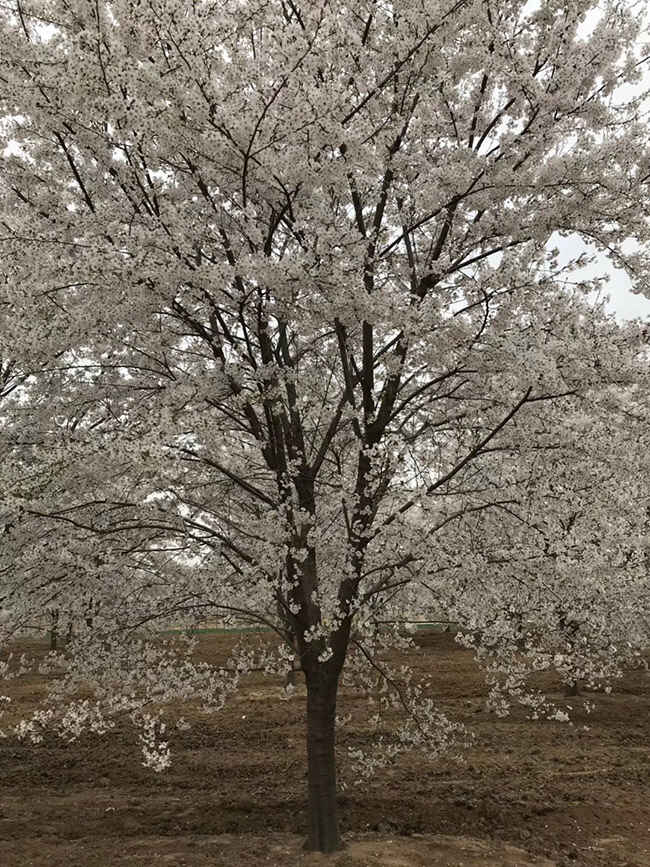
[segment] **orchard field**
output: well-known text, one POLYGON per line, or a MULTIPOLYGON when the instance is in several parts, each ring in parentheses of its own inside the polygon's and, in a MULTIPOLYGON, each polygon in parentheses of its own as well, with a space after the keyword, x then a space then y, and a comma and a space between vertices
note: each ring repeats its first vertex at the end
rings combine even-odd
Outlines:
MULTIPOLYGON (((366 784, 355 786, 346 776, 345 750, 379 736, 369 723, 344 726, 338 734, 341 779, 348 784, 341 796, 341 818, 346 850, 329 858, 300 851, 305 828, 304 686, 286 700, 279 681, 253 674, 222 712, 209 718, 187 707, 170 709, 170 718, 185 716, 192 728, 172 731, 173 765, 159 776, 142 767, 140 748, 129 724, 102 738, 85 735, 73 744, 50 736, 36 746, 10 736, 0 742, 0 842, 2 867, 111 867, 115 865, 241 865, 245 867, 329 864, 333 867, 425 867, 429 865, 591 865, 595 867, 644 867, 650 864, 650 679, 644 670, 631 672, 611 694, 589 693, 595 711, 587 715, 576 699, 557 698, 574 706, 573 724, 528 721, 520 712, 500 721, 482 707, 485 686, 469 652, 458 647, 447 633, 418 633, 417 649, 408 652, 408 662, 420 673, 433 672, 437 703, 452 717, 462 719, 475 733, 475 744, 466 751, 463 764, 447 759, 428 766, 416 755, 404 757, 366 784)), ((33 708, 46 687, 43 677, 29 675, 9 684, 13 701, 2 725, 33 708)), ((225 659, 234 639, 231 635, 203 635, 199 654, 212 661, 225 659)), ((338 710, 344 715, 360 698, 343 688, 338 710)))

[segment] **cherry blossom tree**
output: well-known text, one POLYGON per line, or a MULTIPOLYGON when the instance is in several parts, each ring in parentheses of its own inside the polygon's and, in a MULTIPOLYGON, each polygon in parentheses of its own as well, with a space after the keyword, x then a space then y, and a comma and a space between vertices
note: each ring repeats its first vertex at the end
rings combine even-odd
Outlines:
MULTIPOLYGON (((555 669, 571 690, 580 679, 588 686, 607 685, 633 663, 643 664, 650 630, 650 599, 647 565, 649 542, 644 514, 647 502, 648 409, 645 385, 643 394, 610 388, 590 395, 588 416, 583 403, 563 402, 547 409, 545 416, 537 416, 536 425, 548 440, 541 451, 536 442, 531 449, 521 437, 529 438, 529 431, 513 422, 509 440, 500 444, 501 461, 486 468, 500 475, 499 490, 512 489, 513 480, 525 480, 526 491, 516 494, 517 508, 506 507, 472 516, 468 536, 469 547, 459 559, 451 534, 448 540, 449 567, 444 574, 433 575, 424 582, 448 616, 466 626, 462 642, 474 646, 491 673, 495 688, 491 701, 506 710, 509 698, 502 692, 503 680, 510 682, 507 692, 512 699, 531 670, 555 669), (467 592, 470 581, 479 593, 467 592), (485 606, 488 592, 494 602, 485 606), (450 592, 456 580, 461 585, 450 592)), ((527 694, 524 700, 534 706, 548 707, 543 696, 527 694)))
MULTIPOLYGON (((139 725, 146 762, 161 769, 169 761, 162 722, 145 707, 198 696, 208 709, 220 708, 248 666, 284 670, 295 651, 305 677, 310 849, 331 852, 340 846, 336 804, 335 719, 340 678, 382 679, 407 715, 386 755, 420 746, 435 756, 459 734, 416 683, 401 687, 376 653, 390 637, 378 631, 379 620, 403 620, 430 602, 462 622, 492 676, 496 709, 506 710, 508 695, 548 710, 523 687, 524 674, 553 664, 565 679, 608 676, 617 658, 611 623, 622 624, 641 593, 647 451, 640 446, 647 409, 647 369, 639 326, 620 327, 589 299, 605 278, 580 278, 586 255, 564 264, 553 245, 555 234, 575 234, 628 273, 637 292, 649 287, 647 183, 650 173, 642 73, 642 4, 632 2, 440 0, 330 2, 129 0, 15 0, 0 11, 3 170, 1 354, 22 370, 20 385, 2 405, 3 485, 12 518, 2 542, 2 595, 11 615, 6 635, 36 607, 56 604, 78 624, 54 698, 92 687, 98 701, 56 702, 20 728, 35 738, 46 724, 73 735, 85 727, 105 732, 114 714, 128 711, 139 725), (283 639, 274 658, 242 645, 223 670, 197 665, 159 637, 162 628, 231 616, 268 626, 283 639), (636 394, 635 440, 616 427, 630 394, 636 394)), ((356 756, 367 771, 382 758, 356 756)))

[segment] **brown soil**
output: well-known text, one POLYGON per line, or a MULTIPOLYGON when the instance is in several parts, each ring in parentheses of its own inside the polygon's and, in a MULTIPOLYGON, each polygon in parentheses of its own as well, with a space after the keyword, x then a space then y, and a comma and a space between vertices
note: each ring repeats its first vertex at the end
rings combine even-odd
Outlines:
MULTIPOLYGON (((436 699, 444 711, 468 724, 477 736, 462 765, 447 760, 427 765, 418 754, 407 756, 363 786, 351 786, 340 796, 341 822, 347 848, 329 859, 300 851, 306 826, 303 718, 304 687, 287 702, 277 681, 255 677, 220 714, 210 717, 178 710, 193 721, 191 730, 173 732, 174 764, 161 776, 143 768, 136 737, 126 724, 103 738, 87 735, 72 745, 52 737, 35 746, 11 737, 0 741, 0 864, 4 867, 95 867, 167 865, 314 867, 428 867, 432 865, 487 865, 505 867, 589 865, 593 867, 650 866, 650 678, 645 671, 632 672, 611 695, 589 694, 597 709, 590 715, 576 708, 572 724, 527 721, 520 713, 501 721, 483 710, 485 688, 470 653, 455 646, 448 635, 432 634, 408 658, 417 670, 433 675, 436 699)), ((43 692, 44 683, 34 676, 9 683, 13 714, 29 711, 43 692)), ((345 750, 372 736, 357 723, 340 731, 341 767, 345 777, 345 750)), ((208 658, 222 659, 232 638, 205 635, 200 652, 208 658)), ((362 706, 358 696, 343 692, 340 711, 362 706)))

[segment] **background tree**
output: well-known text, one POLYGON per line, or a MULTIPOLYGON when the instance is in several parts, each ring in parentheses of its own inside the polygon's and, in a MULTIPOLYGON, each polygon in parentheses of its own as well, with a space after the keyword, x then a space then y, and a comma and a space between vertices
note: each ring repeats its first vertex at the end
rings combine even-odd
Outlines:
MULTIPOLYGON (((422 579, 441 612, 464 627, 463 640, 477 649, 495 678, 495 700, 501 689, 501 678, 509 678, 511 693, 517 667, 523 679, 532 669, 556 668, 570 689, 579 679, 592 686, 612 679, 633 662, 642 662, 650 628, 647 558, 648 542, 643 516, 647 501, 646 465, 648 421, 647 386, 640 392, 608 387, 576 402, 572 398, 549 407, 536 417, 537 433, 547 440, 542 450, 519 421, 511 426, 509 441, 503 441, 495 461, 481 469, 492 477, 482 483, 513 492, 516 505, 464 517, 465 546, 458 550, 458 528, 438 541, 446 546, 448 561, 443 570, 422 579), (473 600, 468 585, 479 589, 473 600), (494 604, 484 605, 489 592, 494 604)), ((542 696, 527 696, 527 701, 546 703, 542 696)), ((503 704, 508 698, 501 694, 497 700, 503 704)))
MULTIPOLYGON (((455 579, 440 591, 448 610, 501 610, 513 587, 507 557, 544 561, 544 574, 527 573, 523 611, 535 594, 548 622, 553 594, 549 580, 566 550, 586 563, 590 530, 573 533, 563 522, 579 508, 583 477, 598 470, 588 451, 572 462, 570 445, 581 409, 589 436, 609 437, 601 401, 592 424, 593 395, 608 386, 634 388, 641 364, 639 329, 620 329, 587 301, 602 281, 577 279, 584 257, 563 266, 549 242, 555 232, 577 234, 628 272, 638 291, 648 286, 647 135, 643 96, 624 97, 618 88, 641 81, 639 4, 614 2, 444 2, 223 2, 218 11, 209 3, 33 0, 1 11, 3 141, 12 145, 2 177, 4 290, 2 340, 30 362, 18 427, 31 426, 41 487, 24 490, 18 450, 4 469, 7 491, 24 502, 30 544, 5 576, 13 612, 52 594, 73 608, 92 599, 98 615, 74 639, 58 696, 82 683, 95 687, 97 706, 58 717, 61 727, 104 729, 107 713, 130 710, 141 724, 146 759, 159 768, 167 762, 165 742, 155 746, 156 722, 137 702, 198 695, 218 708, 246 665, 258 664, 244 646, 230 670, 206 672, 158 642, 143 648, 148 635, 166 624, 236 613, 294 639, 307 686, 308 848, 331 851, 341 845, 336 814, 335 717, 338 682, 351 652, 395 686, 373 657, 378 610, 406 613, 421 597, 423 576, 447 570, 450 549, 488 552, 455 565, 455 579), (552 420, 561 428, 564 463, 552 463, 545 493, 533 456, 553 451, 552 420), (542 498, 552 559, 535 527, 542 498), (419 509, 425 516, 425 533, 413 528, 419 509), (550 496, 554 477, 563 495, 550 496)), ((399 697, 410 718, 401 743, 438 751, 455 731, 416 687, 399 697)), ((512 642, 512 620, 497 615, 477 631, 502 646, 512 642)), ((606 493, 591 485, 593 528, 602 529, 610 514, 606 493)), ((510 655, 511 691, 521 695, 520 667, 510 655)), ((564 678, 580 671, 578 657, 567 652, 564 678)), ((55 719, 51 711, 27 724, 26 732, 55 719)), ((608 558, 596 579, 609 594, 608 558)), ((559 635, 572 628, 564 613, 553 622, 559 635)))

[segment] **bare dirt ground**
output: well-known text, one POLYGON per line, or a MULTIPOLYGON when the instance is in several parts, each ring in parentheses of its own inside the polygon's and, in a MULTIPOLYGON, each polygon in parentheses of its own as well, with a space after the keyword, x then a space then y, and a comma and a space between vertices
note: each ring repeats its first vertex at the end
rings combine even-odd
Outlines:
MULTIPOLYGON (((477 735, 463 766, 446 760, 430 765, 413 753, 362 786, 348 788, 340 797, 341 822, 347 849, 329 858, 300 851, 306 826, 303 715, 304 687, 286 702, 278 682, 255 676, 221 713, 210 718, 180 710, 193 723, 191 730, 173 733, 174 764, 160 776, 142 767, 138 743, 127 725, 104 737, 84 736, 72 745, 52 737, 35 746, 10 737, 0 741, 0 866, 5 867, 107 867, 165 865, 240 867, 428 867, 462 865, 510 867, 587 865, 591 867, 650 867, 650 678, 645 671, 634 671, 610 694, 589 694, 597 708, 589 715, 577 709, 572 724, 527 721, 520 713, 501 721, 483 709, 484 684, 470 653, 457 647, 447 634, 427 634, 407 659, 420 671, 432 673, 437 703, 451 716, 463 720, 477 735)), ((45 686, 41 678, 28 676, 9 684, 12 716, 31 710, 45 686)), ((211 635, 202 637, 201 655, 214 660, 224 659, 232 637, 211 635)), ((371 732, 358 724, 340 731, 341 767, 345 767, 346 746, 367 742, 371 732)), ((343 692, 341 712, 361 699, 343 692)))

